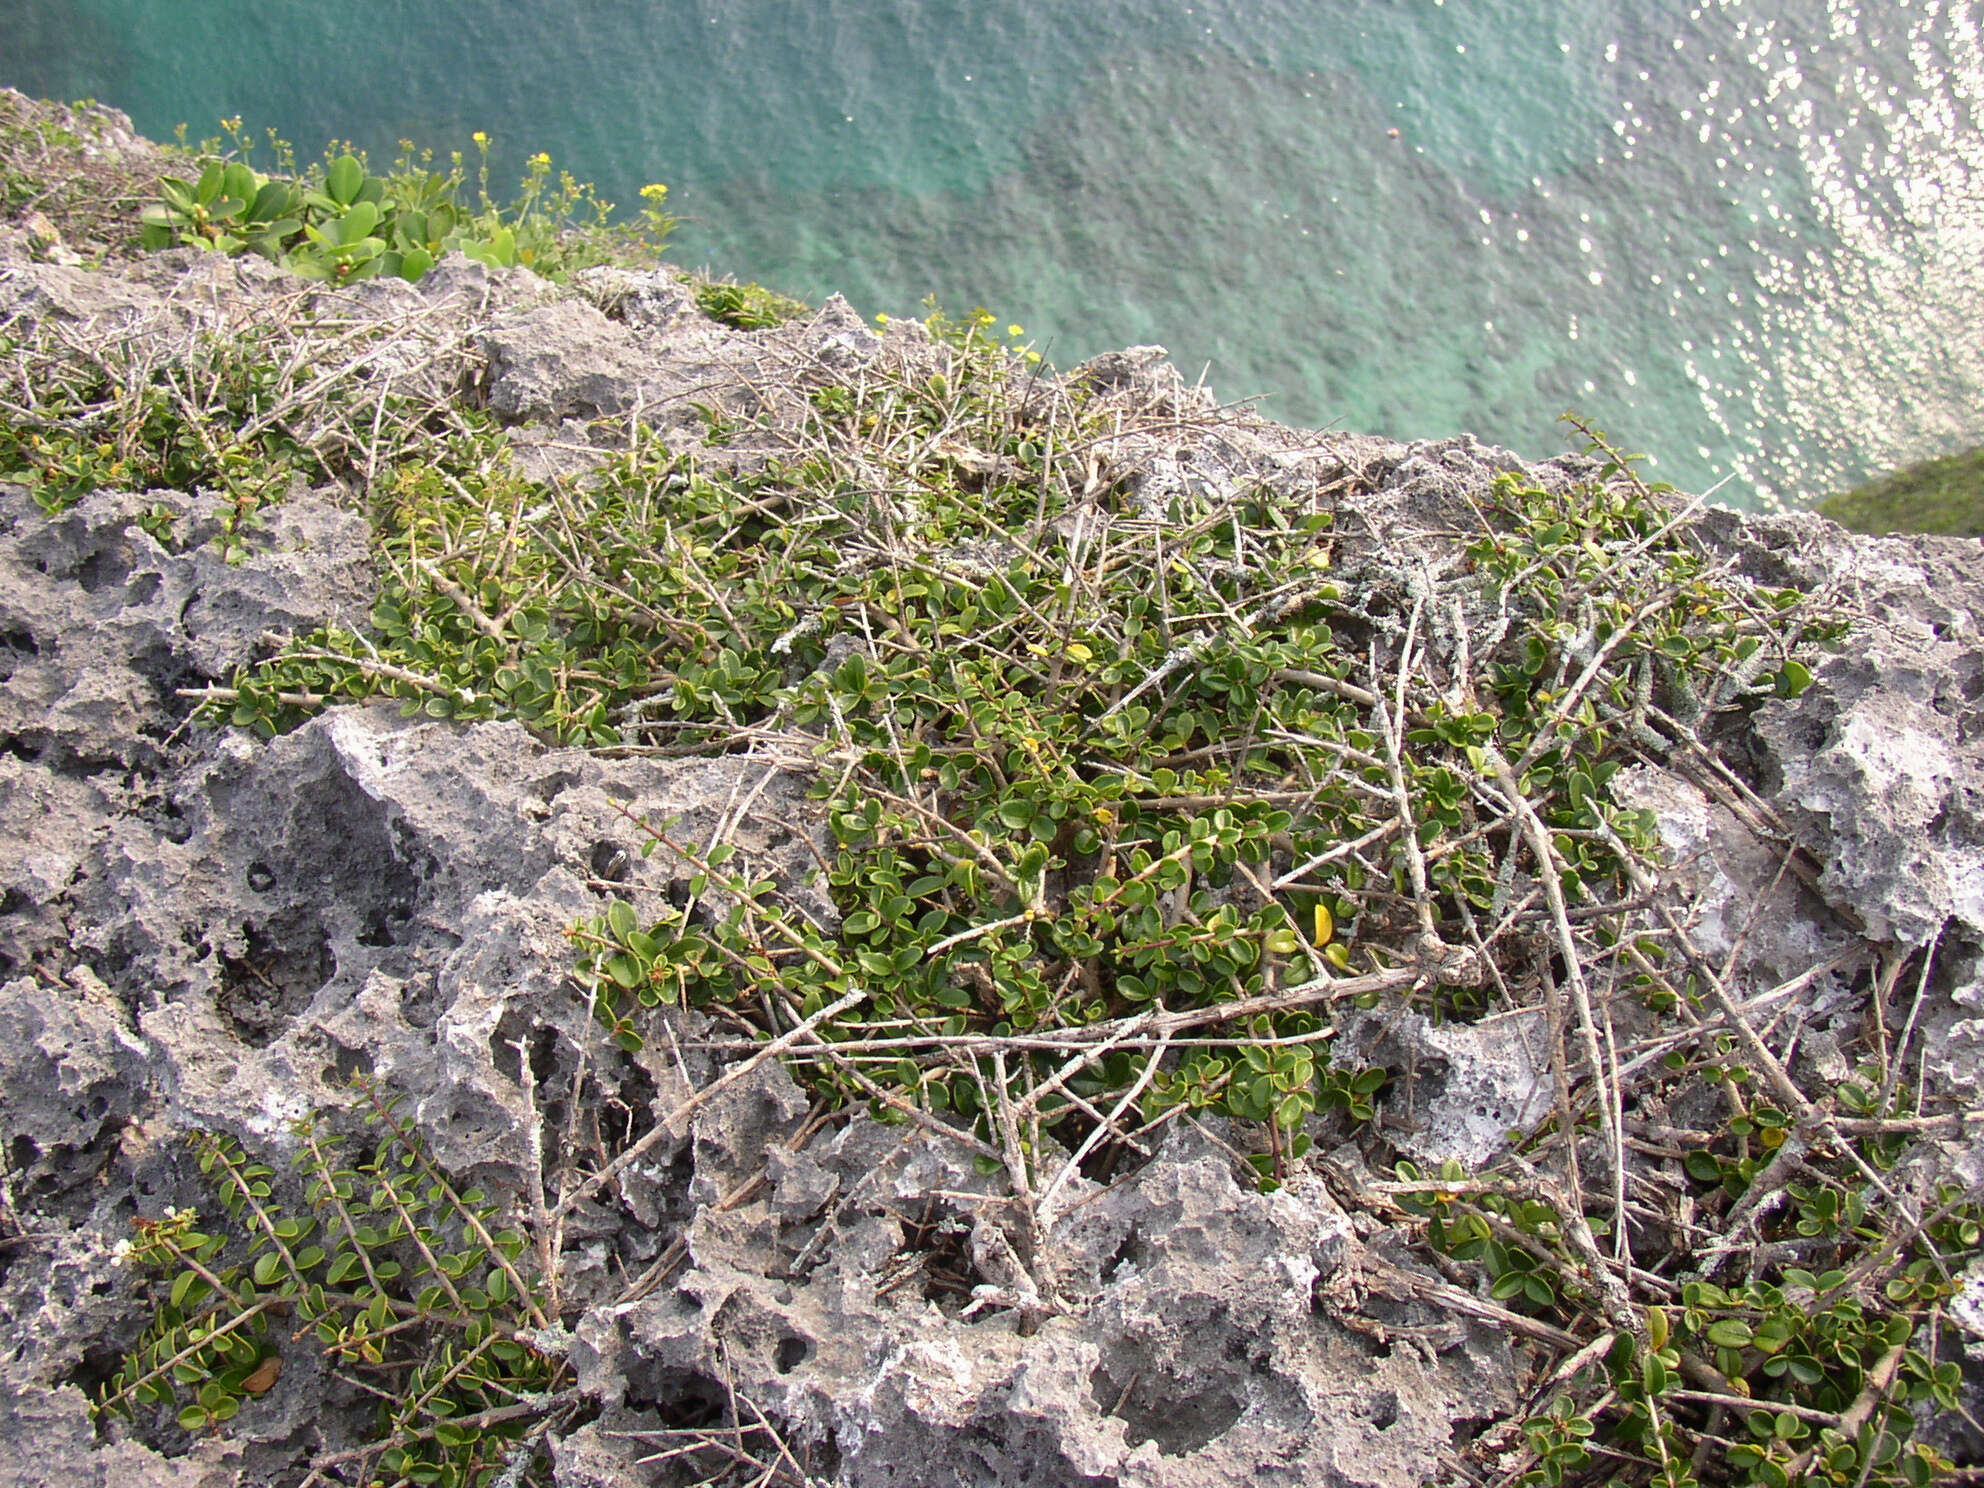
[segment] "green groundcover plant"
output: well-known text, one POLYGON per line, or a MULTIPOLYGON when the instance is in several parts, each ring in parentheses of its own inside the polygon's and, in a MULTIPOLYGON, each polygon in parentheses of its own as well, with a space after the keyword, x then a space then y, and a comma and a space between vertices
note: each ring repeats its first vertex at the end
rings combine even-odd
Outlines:
POLYGON ((378 1138, 360 1155, 317 1122, 300 1123, 294 1134, 301 1207, 285 1207, 277 1192, 292 1186, 225 1136, 197 1138, 198 1161, 220 1204, 221 1223, 209 1231, 190 1209, 139 1222, 126 1259, 153 1279, 157 1306, 145 1332, 98 1394, 94 1409, 134 1418, 167 1412, 184 1432, 215 1432, 275 1385, 308 1343, 319 1378, 376 1401, 375 1428, 368 1442, 317 1461, 315 1472, 341 1467, 366 1474, 365 1481, 465 1488, 507 1474, 513 1483, 542 1450, 540 1422, 566 1403, 567 1366, 523 1341, 519 1331, 546 1325, 541 1288, 518 1232, 500 1227, 497 1207, 478 1189, 462 1190, 435 1165, 416 1129, 375 1087, 363 1085, 365 1116, 378 1138))

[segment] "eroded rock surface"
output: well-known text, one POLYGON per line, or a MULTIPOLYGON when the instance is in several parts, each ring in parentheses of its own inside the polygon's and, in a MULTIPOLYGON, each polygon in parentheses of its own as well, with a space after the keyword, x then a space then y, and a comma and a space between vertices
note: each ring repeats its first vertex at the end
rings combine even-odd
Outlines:
MULTIPOLYGON (((297 1464, 363 1427, 365 1403, 302 1361, 218 1439, 89 1422, 84 1398, 143 1324, 129 1272, 114 1257, 135 1216, 202 1199, 181 1135, 225 1131, 281 1165, 296 1117, 338 1102, 353 1071, 396 1090, 446 1167, 515 1202, 568 1137, 612 1152, 659 1133, 613 1183, 573 1204, 563 1236, 564 1351, 594 1408, 551 1448, 565 1488, 687 1481, 656 1458, 677 1426, 752 1413, 809 1481, 873 1488, 1012 1484, 1168 1488, 1248 1482, 1378 1487, 1439 1480, 1477 1427, 1506 1415, 1533 1381, 1521 1336, 1461 1306, 1393 1225, 1348 1212, 1321 1162, 1272 1195, 1253 1191, 1219 1123, 1182 1123, 1150 1163, 1106 1182, 1072 1176, 1045 1235, 1028 1235, 964 1146, 913 1125, 823 1120, 774 1062, 676 1120, 740 1050, 707 1047, 735 1030, 680 1012, 637 1054, 611 1043, 573 979, 568 927, 620 896, 650 917, 689 874, 641 824, 709 842, 722 829, 754 873, 777 877, 831 925, 834 906, 806 883, 824 842, 806 759, 773 749, 692 759, 617 758, 547 747, 518 726, 405 720, 394 703, 337 708, 275 740, 192 726, 192 699, 285 636, 366 612, 376 592, 365 523, 339 489, 292 492, 232 564, 210 542, 225 516, 211 497, 165 492, 180 518, 166 544, 145 523, 159 493, 95 493, 54 519, 7 486, 0 511, 0 1085, 6 1099, 0 1269, 0 1484, 239 1485, 294 1481, 297 1464)), ((1704 542, 1762 580, 1839 592, 1859 626, 1801 697, 1762 708, 1739 777, 1679 758, 1621 781, 1624 796, 1654 812, 1700 943, 1753 995, 1779 986, 1800 1066, 1834 1080, 1878 950, 1938 946, 1921 986, 1914 1063, 1933 1090, 1984 1100, 1984 652, 1976 632, 1984 586, 1971 542, 1855 539, 1820 519, 1707 517, 1704 542), (1774 810, 1808 855, 1809 879, 1786 874, 1774 810)), ((544 470, 578 471, 611 443, 596 421, 637 417, 678 444, 700 439, 711 416, 796 424, 812 386, 919 345, 913 324, 877 336, 838 300, 802 324, 747 336, 704 321, 669 276, 605 275, 566 295, 526 276, 455 265, 421 285, 364 287, 339 303, 421 327, 381 375, 429 376, 443 347, 479 359, 478 397, 544 470)), ((1147 502, 1180 484, 1294 483, 1337 506, 1345 582, 1433 582, 1454 568, 1469 501, 1519 461, 1467 439, 1408 445, 1236 420, 1116 441, 1106 455, 1147 502)), ((1559 1098, 1537 1015, 1448 1028, 1378 1009, 1346 1025, 1358 1054, 1394 1072, 1379 1125, 1394 1154, 1479 1165, 1559 1098)), ((264 267, 174 253, 120 277, 11 258, 0 264, 0 315, 120 321, 162 338, 295 308, 315 294, 264 267)), ((1100 396, 1205 411, 1157 350, 1142 347, 1076 370, 1100 396)), ((709 456, 736 468, 762 456, 747 431, 709 456)), ((1528 472, 1553 489, 1591 474, 1569 459, 1528 472)))

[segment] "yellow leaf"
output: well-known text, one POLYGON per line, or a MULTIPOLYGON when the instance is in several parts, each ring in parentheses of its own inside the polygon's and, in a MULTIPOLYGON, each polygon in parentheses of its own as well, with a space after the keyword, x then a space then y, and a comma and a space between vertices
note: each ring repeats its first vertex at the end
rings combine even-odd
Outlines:
POLYGON ((1313 943, 1319 947, 1327 945, 1332 939, 1334 932, 1334 922, 1332 913, 1324 903, 1317 902, 1314 912, 1314 928, 1313 943))
POLYGON ((1085 663, 1093 659, 1093 651, 1084 644, 1076 642, 1067 645, 1067 654, 1074 659, 1085 663))

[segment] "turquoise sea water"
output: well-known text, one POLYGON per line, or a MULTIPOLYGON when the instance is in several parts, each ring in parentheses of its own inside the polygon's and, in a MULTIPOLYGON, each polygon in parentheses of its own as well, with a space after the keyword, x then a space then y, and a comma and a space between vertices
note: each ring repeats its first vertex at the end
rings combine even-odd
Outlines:
POLYGON ((1572 405, 1658 460, 1659 476, 1736 502, 1807 499, 1902 462, 1984 441, 1984 46, 1978 4, 1943 0, 1196 0, 1191 4, 1087 0, 430 0, 5 0, 0 5, 0 81, 36 94, 112 101, 155 138, 237 113, 311 148, 334 135, 389 154, 401 136, 446 150, 487 129, 507 174, 540 147, 623 203, 657 179, 687 220, 673 255, 816 299, 840 290, 866 312, 906 313, 932 291, 953 309, 989 305, 1064 364, 1111 346, 1157 341, 1225 398, 1259 395, 1276 418, 1415 438, 1469 429, 1535 457, 1566 447, 1555 417, 1572 405))

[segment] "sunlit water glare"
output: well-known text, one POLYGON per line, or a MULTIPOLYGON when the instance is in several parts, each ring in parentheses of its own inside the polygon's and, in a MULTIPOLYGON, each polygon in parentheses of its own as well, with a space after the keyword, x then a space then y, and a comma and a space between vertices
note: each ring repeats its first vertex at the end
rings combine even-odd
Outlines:
POLYGON ((913 310, 926 293, 1017 321, 1061 363, 1128 342, 1160 342, 1225 397, 1258 396, 1281 419, 1418 438, 1469 429, 1535 457, 1565 447, 1555 416, 1573 405, 1657 460, 1661 477, 1737 502, 1808 499, 1897 464, 1984 440, 1984 204, 1976 101, 1984 72, 1976 3, 1818 0, 1576 0, 1228 0, 1161 7, 1121 0, 541 0, 372 0, 364 5, 217 0, 18 0, 0 11, 0 79, 31 92, 114 101, 155 137, 236 112, 310 146, 337 135, 389 154, 400 136, 447 148, 488 129, 509 172, 540 147, 623 202, 657 178, 688 217, 675 255, 812 298, 843 291, 865 312, 913 310))

